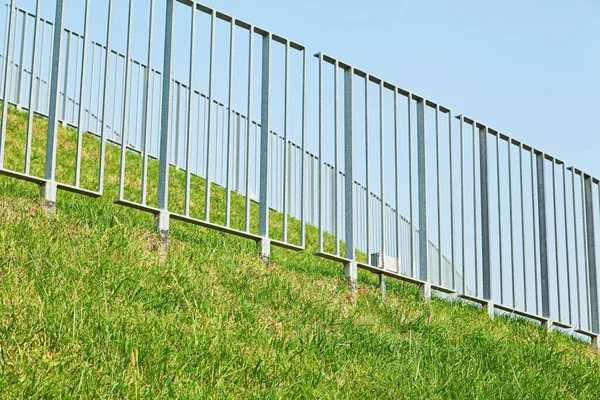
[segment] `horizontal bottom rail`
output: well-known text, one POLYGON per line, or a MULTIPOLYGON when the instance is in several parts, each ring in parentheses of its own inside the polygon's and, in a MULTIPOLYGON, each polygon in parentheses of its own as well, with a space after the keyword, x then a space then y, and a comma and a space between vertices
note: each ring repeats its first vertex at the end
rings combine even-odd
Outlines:
MULTIPOLYGON (((265 239, 262 236, 248 232, 235 229, 195 218, 181 214, 168 212, 170 218, 180 221, 185 222, 219 231, 252 240, 258 242, 265 239)), ((120 205, 147 212, 156 216, 161 213, 161 210, 157 208, 125 200, 117 200, 113 203, 120 205)), ((281 241, 270 239, 269 242, 275 246, 291 250, 298 251, 304 250, 303 247, 281 241)))
MULTIPOLYGON (((40 185, 45 184, 48 180, 44 178, 34 176, 27 174, 4 169, 0 169, 0 175, 4 175, 10 177, 34 183, 40 185)), ((57 188, 63 190, 68 191, 74 193, 81 194, 89 197, 96 198, 100 197, 102 194, 101 192, 85 189, 75 186, 59 182, 56 183, 57 188)))

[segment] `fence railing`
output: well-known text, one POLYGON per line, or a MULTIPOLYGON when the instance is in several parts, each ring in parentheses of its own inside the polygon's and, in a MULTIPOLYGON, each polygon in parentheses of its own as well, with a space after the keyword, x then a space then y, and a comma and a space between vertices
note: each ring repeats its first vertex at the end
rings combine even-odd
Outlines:
POLYGON ((192 1, 148 0, 143 13, 129 0, 127 13, 115 14, 113 0, 102 2, 53 0, 55 19, 42 18, 41 2, 31 11, 14 0, 5 8, 0 77, 3 104, 0 140, 0 173, 41 184, 48 207, 53 208, 58 188, 97 197, 103 194, 106 142, 121 146, 118 203, 155 214, 159 230, 166 242, 171 218, 239 235, 257 241, 263 256, 269 257, 271 244, 295 250, 306 248, 306 224, 317 227, 319 240, 317 255, 343 263, 351 285, 355 287, 358 267, 383 276, 416 282, 426 297, 434 290, 454 294, 496 310, 525 316, 559 328, 573 329, 598 341, 599 325, 595 227, 600 217, 600 186, 597 179, 549 155, 463 115, 454 116, 451 109, 319 52, 311 63, 304 46, 192 1), (4 165, 9 102, 29 114, 22 170, 4 165), (77 131, 72 182, 56 181, 56 154, 59 123, 77 131), (48 119, 45 171, 42 177, 31 173, 31 161, 34 114, 48 119), (95 186, 82 182, 83 133, 90 133, 100 138, 95 186), (186 175, 181 205, 169 202, 171 167, 186 175), (240 196, 245 207, 243 221, 232 221, 232 196, 240 196), (133 174, 126 163, 128 150, 142 157, 142 170, 133 174), (275 233, 269 220, 272 209, 283 216, 275 233), (151 183, 148 171, 152 160, 158 163, 158 180, 151 183), (65 20, 67 2, 80 16, 65 20), (192 187, 192 178, 203 178, 203 190, 192 187), (149 196, 150 185, 156 185, 156 196, 149 196), (214 204, 223 208, 215 220, 214 204), (129 186, 141 187, 132 195, 129 186))

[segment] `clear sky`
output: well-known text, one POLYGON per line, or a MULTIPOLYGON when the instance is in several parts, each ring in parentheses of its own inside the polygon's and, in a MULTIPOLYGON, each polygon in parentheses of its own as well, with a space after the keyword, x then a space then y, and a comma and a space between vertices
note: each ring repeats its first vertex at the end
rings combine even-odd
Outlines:
POLYGON ((454 112, 467 115, 599 177, 600 128, 598 121, 600 114, 600 0, 510 0, 496 1, 456 0, 452 1, 434 0, 405 1, 373 0, 368 2, 354 0, 300 1, 261 0, 203 0, 204 4, 304 44, 312 52, 324 52, 416 93, 452 108, 454 112))

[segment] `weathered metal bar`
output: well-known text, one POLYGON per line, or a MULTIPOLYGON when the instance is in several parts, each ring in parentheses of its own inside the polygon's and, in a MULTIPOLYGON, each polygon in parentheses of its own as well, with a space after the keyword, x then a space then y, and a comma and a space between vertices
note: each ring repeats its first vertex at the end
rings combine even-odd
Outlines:
POLYGON ((407 97, 408 101, 407 115, 408 141, 408 157, 409 169, 408 167, 409 175, 409 201, 410 227, 409 225, 410 233, 410 244, 411 278, 417 278, 415 252, 414 211, 413 188, 414 184, 413 179, 413 161, 412 156, 413 152, 412 137, 412 97, 409 93, 407 97))
POLYGON ((172 93, 173 89, 172 84, 173 50, 175 23, 175 6, 176 0, 166 0, 165 37, 164 47, 163 70, 161 115, 160 134, 159 165, 158 188, 158 208, 160 211, 156 218, 156 227, 160 235, 163 248, 163 251, 168 249, 169 216, 168 201, 169 172, 170 162, 169 158, 170 150, 170 127, 173 116, 171 112, 172 98, 172 93))
POLYGON ((511 280, 512 284, 511 288, 512 294, 512 307, 516 309, 516 285, 515 264, 514 231, 513 204, 513 191, 512 168, 512 150, 510 141, 509 140, 507 145, 508 155, 508 172, 509 194, 509 217, 510 221, 509 225, 510 233, 510 244, 511 252, 510 250, 511 264, 511 280))
POLYGON ((322 164, 323 166, 323 154, 324 118, 323 114, 324 106, 323 82, 324 78, 323 63, 323 58, 322 54, 318 54, 319 66, 319 89, 318 87, 319 109, 318 122, 319 126, 318 131, 319 131, 318 146, 318 160, 319 164, 318 169, 318 180, 317 184, 318 198, 318 252, 321 253, 324 251, 323 206, 323 198, 324 194, 322 164))
POLYGON ((126 157, 129 133, 130 107, 130 94, 131 84, 130 84, 132 35, 133 15, 134 0, 129 0, 129 6, 127 28, 126 51, 126 57, 124 67, 124 79, 123 108, 121 120, 121 142, 120 165, 118 197, 119 200, 124 200, 125 170, 126 166, 126 157))
POLYGON ((401 254, 401 235, 400 230, 402 219, 400 212, 400 201, 401 197, 400 178, 400 149, 399 132, 398 101, 398 94, 396 90, 394 90, 394 104, 393 102, 394 110, 394 164, 395 194, 396 212, 395 221, 396 233, 395 237, 396 245, 396 252, 397 260, 396 271, 399 275, 402 271, 401 254))
MULTIPOLYGON (((31 76, 29 92, 28 120, 27 127, 26 140, 25 163, 24 170, 25 174, 30 174, 31 154, 33 131, 33 125, 34 109, 33 105, 34 99, 35 77, 35 72, 37 68, 38 58, 38 53, 37 51, 39 39, 39 30, 41 15, 42 0, 36 0, 36 12, 34 28, 34 39, 32 52, 31 71, 31 76)), ((3 98, 6 102, 8 99, 3 98)), ((24 47, 22 51, 24 52, 24 47)))
POLYGON ((502 189, 500 167, 500 135, 498 132, 496 135, 496 150, 497 194, 498 225, 499 265, 500 289, 500 303, 504 305, 504 273, 503 246, 502 211, 502 189))
POLYGON ((269 222, 269 192, 270 170, 269 166, 270 158, 270 138, 271 134, 270 125, 270 106, 271 84, 271 57, 272 35, 270 33, 263 35, 262 64, 262 84, 261 107, 261 144, 260 167, 260 188, 259 201, 260 205, 259 216, 259 234, 262 239, 258 244, 261 256, 266 262, 270 257, 269 222))
POLYGON ((539 219, 538 217, 539 229, 540 261, 541 285, 542 316, 546 318, 550 318, 550 300, 548 260, 548 232, 547 221, 546 198, 545 173, 545 155, 542 153, 536 153, 537 167, 537 195, 539 219))
MULTIPOLYGON (((19 71, 17 76, 16 91, 16 101, 17 107, 20 111, 22 102, 21 101, 22 76, 25 71, 24 63, 25 59, 25 45, 27 38, 27 13, 23 11, 19 11, 23 14, 22 30, 21 35, 21 44, 19 66, 19 71)), ((33 73, 32 78, 33 80, 33 73)))
POLYGON ((184 200, 184 214, 189 217, 190 213, 191 191, 191 160, 192 156, 191 151, 192 136, 194 117, 194 88, 195 66, 195 54, 196 32, 196 7, 191 7, 190 28, 190 44, 189 55, 190 59, 189 66, 189 73, 188 78, 189 80, 187 122, 186 158, 186 178, 184 200))
MULTIPOLYGON (((71 33, 68 31, 65 32, 66 50, 65 61, 63 82, 64 86, 63 92, 62 107, 62 126, 65 127, 67 126, 67 119, 68 115, 67 113, 68 91, 68 86, 70 73, 71 45, 71 33)), ((55 30, 57 27, 55 24, 55 30)))
POLYGON ((148 27, 148 46, 147 51, 148 55, 144 79, 144 99, 142 119, 143 123, 142 132, 142 173, 141 196, 141 204, 146 206, 147 198, 148 164, 149 143, 152 132, 152 127, 153 113, 149 113, 149 108, 154 104, 154 79, 152 67, 154 28, 154 16, 155 0, 150 0, 149 18, 148 27), (152 79, 149 78, 152 73, 152 79))
POLYGON ((64 6, 65 0, 57 0, 54 27, 52 60, 51 69, 51 79, 50 100, 48 124, 46 150, 45 177, 46 181, 42 186, 41 190, 46 212, 50 214, 55 212, 57 184, 56 183, 56 156, 58 133, 58 106, 60 81, 62 42, 61 38, 62 36, 64 20, 64 6))
POLYGON ((461 163, 460 161, 461 187, 461 222, 462 238, 461 242, 462 248, 461 247, 462 263, 462 294, 465 295, 466 293, 466 237, 465 214, 465 182, 464 159, 464 119, 462 115, 457 118, 460 118, 460 155, 461 163))
POLYGON ((472 154, 473 180, 472 184, 473 196, 473 216, 474 238, 474 242, 473 246, 474 252, 475 291, 475 297, 479 297, 479 264, 478 249, 480 244, 478 237, 478 223, 477 202, 477 175, 476 171, 477 165, 477 144, 476 123, 472 121, 472 138, 473 144, 472 154))

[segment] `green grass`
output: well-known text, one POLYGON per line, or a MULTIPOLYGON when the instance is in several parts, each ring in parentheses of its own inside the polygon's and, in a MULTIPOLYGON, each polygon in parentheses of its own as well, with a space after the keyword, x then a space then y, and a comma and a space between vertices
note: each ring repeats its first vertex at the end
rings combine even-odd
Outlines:
MULTIPOLYGON (((490 320, 484 311, 473 306, 434 299, 428 305, 419 301, 416 287, 388 280, 388 299, 384 303, 377 292, 375 275, 360 272, 357 304, 352 303, 339 265, 312 256, 316 243, 316 230, 307 229, 308 251, 297 253, 275 248, 270 266, 261 263, 251 241, 184 223, 172 222, 171 251, 165 259, 157 250, 159 243, 151 215, 115 205, 119 150, 108 145, 105 195, 97 200, 60 191, 57 216, 48 219, 40 206, 37 186, 0 176, 0 398, 349 398, 507 398, 597 398, 600 391, 600 365, 597 352, 587 344, 559 333, 550 334, 534 323, 502 317, 490 320)), ((26 116, 10 109, 6 167, 21 168, 26 116)), ((74 132, 61 129, 57 172, 60 180, 70 183, 74 161, 74 132)), ((98 140, 86 135, 83 186, 92 189, 96 183, 98 140)), ((43 166, 45 121, 36 119, 32 173, 41 174, 43 166)), ((140 189, 134 184, 141 169, 140 157, 128 153, 128 198, 136 200, 140 189)), ((183 172, 172 170, 171 202, 176 209, 183 205, 183 172)), ((223 218, 224 192, 214 185, 211 216, 218 222, 223 218)), ((203 180, 194 178, 194 214, 203 214, 203 180)), ((233 196, 233 226, 243 226, 243 198, 233 196)), ((157 164, 150 164, 150 202, 155 201, 157 164)), ((297 221, 290 219, 292 240, 299 240, 297 221)), ((272 230, 280 229, 281 215, 272 213, 272 230)), ((257 210, 253 204, 251 229, 256 230, 257 210)))

